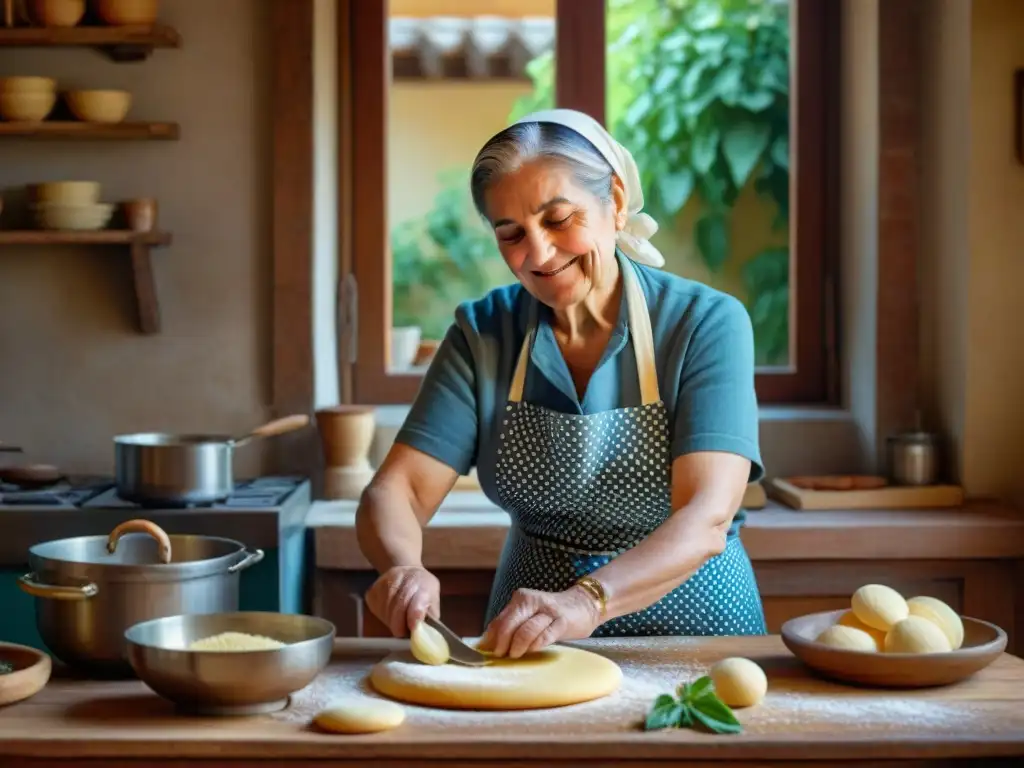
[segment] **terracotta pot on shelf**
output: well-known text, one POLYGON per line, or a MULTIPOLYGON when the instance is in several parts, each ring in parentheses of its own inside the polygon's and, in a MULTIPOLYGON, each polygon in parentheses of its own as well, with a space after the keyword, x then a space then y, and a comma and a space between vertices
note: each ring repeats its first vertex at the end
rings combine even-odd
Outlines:
POLYGON ((129 229, 136 232, 149 232, 156 229, 157 217, 157 205, 156 200, 149 198, 139 198, 125 201, 122 204, 125 221, 129 229))
POLYGON ((372 479, 373 469, 368 458, 376 426, 374 409, 370 407, 340 405, 317 410, 315 415, 325 461, 324 493, 327 498, 342 499, 357 499, 366 485, 372 479))

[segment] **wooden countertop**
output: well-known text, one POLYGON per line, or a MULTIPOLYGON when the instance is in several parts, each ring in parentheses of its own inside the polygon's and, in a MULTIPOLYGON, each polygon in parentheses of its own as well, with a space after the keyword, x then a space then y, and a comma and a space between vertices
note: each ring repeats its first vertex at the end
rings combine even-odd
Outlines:
POLYGON ((547 764, 571 760, 573 765, 638 764, 661 760, 696 762, 830 760, 911 760, 1024 756, 1024 661, 1006 654, 971 680, 940 689, 896 693, 848 687, 812 678, 775 636, 750 638, 661 638, 592 640, 581 643, 618 661, 624 670, 621 690, 603 700, 565 708, 512 713, 451 712, 408 706, 406 722, 395 731, 365 736, 321 735, 308 725, 313 714, 341 693, 371 695, 363 680, 374 661, 404 642, 391 640, 339 639, 332 664, 281 713, 241 718, 200 718, 180 716, 139 681, 86 681, 56 677, 36 697, 0 710, 0 765, 7 767, 50 764, 59 759, 118 760, 117 765, 184 765, 183 760, 210 760, 203 765, 222 765, 231 760, 331 761, 335 764, 418 765, 431 761, 466 760, 462 765, 484 766, 534 760, 547 764), (745 728, 740 735, 713 735, 690 730, 644 732, 638 727, 655 696, 704 673, 713 662, 735 654, 758 660, 769 676, 769 694, 759 706, 736 711, 745 728))
MULTIPOLYGON (((751 558, 756 561, 985 559, 1024 558, 1024 512, 997 503, 973 501, 954 509, 796 511, 769 500, 765 508, 749 511, 741 536, 751 558)), ((424 531, 424 563, 429 569, 495 569, 509 528, 509 517, 480 492, 452 492, 424 531)), ((357 544, 354 526, 356 502, 316 502, 307 518, 307 526, 314 530, 317 568, 367 571, 370 567, 357 544)))

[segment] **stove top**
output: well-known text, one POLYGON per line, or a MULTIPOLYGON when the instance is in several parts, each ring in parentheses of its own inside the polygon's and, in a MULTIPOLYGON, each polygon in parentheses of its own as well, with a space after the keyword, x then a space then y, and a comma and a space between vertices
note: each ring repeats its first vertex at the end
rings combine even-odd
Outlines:
MULTIPOLYGON (((61 508, 100 509, 144 508, 140 505, 121 499, 117 494, 113 477, 91 477, 72 477, 45 488, 37 489, 27 489, 9 484, 0 483, 0 509, 32 507, 61 508)), ((211 509, 272 509, 283 505, 308 480, 299 476, 268 476, 236 482, 234 492, 223 502, 180 506, 168 505, 153 508, 194 510, 211 509)))

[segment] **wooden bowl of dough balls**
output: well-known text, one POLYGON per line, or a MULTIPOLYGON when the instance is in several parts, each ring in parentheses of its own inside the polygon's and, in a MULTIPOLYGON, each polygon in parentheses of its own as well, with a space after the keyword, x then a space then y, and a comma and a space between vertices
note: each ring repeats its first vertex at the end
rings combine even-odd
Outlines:
POLYGON ((808 615, 788 620, 781 629, 783 642, 802 662, 824 676, 841 681, 880 687, 919 688, 947 685, 963 680, 989 665, 1003 653, 1007 644, 1007 635, 1000 627, 980 620, 961 616, 940 599, 926 596, 905 597, 889 586, 868 583, 852 595, 850 608, 808 615))

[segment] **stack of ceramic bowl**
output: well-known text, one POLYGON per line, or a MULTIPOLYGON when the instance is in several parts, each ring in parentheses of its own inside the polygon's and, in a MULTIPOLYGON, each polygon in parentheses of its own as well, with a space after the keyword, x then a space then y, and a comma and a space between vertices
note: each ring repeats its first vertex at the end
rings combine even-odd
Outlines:
POLYGON ((13 76, 0 79, 0 117, 7 121, 18 122, 39 122, 45 120, 54 108, 57 98, 56 81, 52 78, 33 76, 13 76))
POLYGON ((114 204, 99 202, 100 188, 99 182, 89 181, 59 181, 35 184, 32 191, 32 208, 38 227, 47 230, 99 230, 107 225, 113 213, 114 204))

